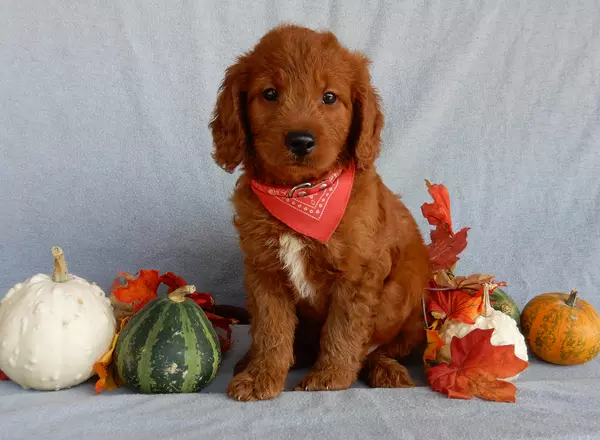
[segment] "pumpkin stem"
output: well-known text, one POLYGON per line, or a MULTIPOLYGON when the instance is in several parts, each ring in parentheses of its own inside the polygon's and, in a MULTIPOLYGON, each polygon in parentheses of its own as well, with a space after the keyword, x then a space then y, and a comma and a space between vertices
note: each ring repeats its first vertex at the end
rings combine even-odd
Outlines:
POLYGON ((578 290, 574 289, 570 292, 568 299, 566 300, 566 304, 571 307, 574 307, 577 299, 578 290))
POLYGON ((169 294, 168 297, 171 301, 180 303, 184 301, 185 301, 185 296, 193 293, 197 290, 196 289, 194 285, 188 285, 180 287, 169 294))
POLYGON ((483 292, 484 290, 483 297, 484 295, 483 302, 484 300, 483 309, 483 316, 488 317, 492 314, 494 309, 492 308, 490 300, 489 293, 491 286, 488 282, 483 285, 483 292))
POLYGON ((52 248, 52 254, 54 258, 54 271, 52 276, 52 280, 57 283, 63 283, 68 281, 67 270, 67 266, 64 255, 63 250, 59 247, 56 246, 52 248))

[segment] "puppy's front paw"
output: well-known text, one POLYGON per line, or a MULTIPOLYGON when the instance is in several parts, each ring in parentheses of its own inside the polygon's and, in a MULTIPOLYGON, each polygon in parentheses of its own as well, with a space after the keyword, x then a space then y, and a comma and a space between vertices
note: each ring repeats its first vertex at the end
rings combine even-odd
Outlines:
POLYGON ((321 369, 316 368, 305 377, 296 388, 297 391, 317 391, 340 390, 350 388, 356 379, 356 375, 351 372, 342 370, 321 369))
POLYGON ((283 391, 285 383, 285 376, 281 377, 271 374, 260 372, 245 371, 236 375, 229 384, 228 389, 229 396, 237 400, 242 401, 268 400, 277 397, 283 391))

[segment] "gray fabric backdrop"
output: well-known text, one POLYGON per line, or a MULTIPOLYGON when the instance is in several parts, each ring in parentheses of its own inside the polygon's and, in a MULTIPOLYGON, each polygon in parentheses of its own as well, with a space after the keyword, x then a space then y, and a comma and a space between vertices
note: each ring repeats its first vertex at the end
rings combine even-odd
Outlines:
MULTIPOLYGON (((470 243, 458 267, 459 273, 491 272, 509 283, 509 291, 521 305, 539 292, 576 288, 600 310, 600 6, 597 0, 383 1, 339 1, 111 0, 0 0, 0 295, 29 274, 51 271, 50 246, 57 244, 65 249, 72 271, 108 288, 117 270, 148 268, 174 271, 216 296, 219 302, 243 303, 240 257, 227 200, 235 180, 210 161, 211 141, 207 125, 223 70, 268 29, 282 20, 333 29, 348 46, 365 50, 373 59, 373 78, 383 97, 387 123, 379 168, 387 184, 401 195, 428 234, 418 207, 428 199, 423 179, 446 183, 451 192, 456 227, 471 226, 470 243)), ((409 390, 352 390, 335 393, 286 393, 275 401, 243 406, 223 394, 234 364, 248 346, 245 327, 235 328, 235 343, 217 380, 206 392, 188 396, 139 396, 122 389, 95 397, 92 384, 54 393, 25 392, 11 382, 0 382, 0 439, 75 438, 226 438, 325 439, 348 438, 598 439, 600 430, 598 400, 600 390, 599 361, 566 369, 536 362, 519 379, 517 405, 450 400, 424 386, 409 390)))
POLYGON ((71 271, 108 288, 117 270, 135 271, 141 268, 172 270, 216 296, 219 302, 243 303, 240 257, 227 200, 236 178, 221 171, 210 159, 211 140, 207 126, 223 70, 272 26, 283 20, 334 30, 348 46, 366 51, 372 57, 374 82, 382 93, 387 122, 379 168, 389 187, 400 193, 428 235, 419 207, 428 199, 423 179, 446 183, 452 196, 455 225, 473 227, 458 273, 491 272, 509 283, 509 291, 521 305, 537 293, 574 288, 600 308, 600 9, 596 0, 474 1, 256 1, 110 1, 3 0, 0 4, 0 294, 30 274, 51 271, 50 246, 57 244, 65 248, 71 271))

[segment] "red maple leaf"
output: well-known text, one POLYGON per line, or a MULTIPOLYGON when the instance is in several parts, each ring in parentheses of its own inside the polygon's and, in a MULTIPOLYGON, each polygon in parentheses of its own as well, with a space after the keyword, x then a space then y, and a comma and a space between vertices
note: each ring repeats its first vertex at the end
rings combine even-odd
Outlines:
MULTIPOLYGON (((214 308, 215 304, 214 298, 210 294, 197 291, 191 294, 185 296, 192 300, 202 308, 206 311, 212 312, 214 308)), ((172 292, 178 288, 187 285, 187 284, 183 278, 171 272, 167 272, 160 277, 161 282, 168 286, 168 293, 172 292)))
POLYGON ((5 380, 10 380, 2 370, 0 370, 0 381, 5 380))
POLYGON ((222 352, 227 352, 230 348, 232 344, 232 329, 231 325, 238 323, 235 319, 231 318, 226 318, 215 315, 209 312, 205 312, 213 327, 217 333, 220 341, 221 347, 222 352), (221 334, 223 333, 218 330, 220 329, 225 332, 225 335, 221 334))
POLYGON ((429 256, 433 271, 449 269, 453 267, 460 258, 457 256, 467 247, 467 235, 469 228, 464 228, 455 234, 450 233, 445 226, 439 226, 431 232, 431 242, 428 246, 429 256))
POLYGON ((215 304, 213 297, 210 294, 202 292, 195 292, 186 296, 195 302, 206 311, 213 311, 215 304))
POLYGON ((179 288, 188 285, 183 278, 177 275, 172 272, 167 272, 160 276, 160 282, 161 282, 168 286, 168 294, 179 288))
POLYGON ((424 203, 421 207, 422 213, 429 223, 436 228, 430 232, 431 243, 428 246, 429 256, 432 266, 433 271, 446 270, 451 269, 459 259, 458 255, 467 247, 467 233, 470 228, 464 228, 455 234, 452 228, 452 222, 450 204, 450 200, 447 188, 443 185, 439 184, 432 184, 426 179, 428 191, 433 199, 433 203, 424 203))
POLYGON ((431 298, 428 306, 428 310, 435 318, 442 319, 446 318, 453 319, 469 324, 473 324, 476 317, 480 315, 483 300, 482 293, 478 292, 474 294, 470 294, 462 290, 445 290, 441 291, 435 291, 431 293, 431 298))
POLYGON ((452 398, 470 399, 474 396, 488 400, 506 402, 516 402, 516 388, 514 384, 502 380, 516 375, 528 367, 529 363, 515 356, 513 345, 493 346, 490 341, 494 329, 475 329, 462 338, 453 338, 451 342, 451 354, 452 360, 450 364, 443 363, 427 369, 427 379, 433 390, 446 394, 452 398))

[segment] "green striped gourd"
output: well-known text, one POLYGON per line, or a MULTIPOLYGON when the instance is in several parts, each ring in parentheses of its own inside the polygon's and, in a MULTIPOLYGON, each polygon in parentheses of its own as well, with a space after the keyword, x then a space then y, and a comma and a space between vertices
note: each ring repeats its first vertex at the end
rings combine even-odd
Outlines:
POLYGON ((521 319, 519 309, 516 303, 506 292, 502 290, 497 286, 489 295, 492 307, 496 310, 498 310, 514 319, 519 328, 521 319))
POLYGON ((218 337, 211 323, 202 309, 185 295, 195 291, 195 286, 184 286, 171 293, 166 297, 159 297, 151 301, 132 317, 119 336, 115 350, 115 363, 119 379, 126 385, 143 393, 187 393, 199 391, 213 380, 220 366, 222 357, 218 337))

